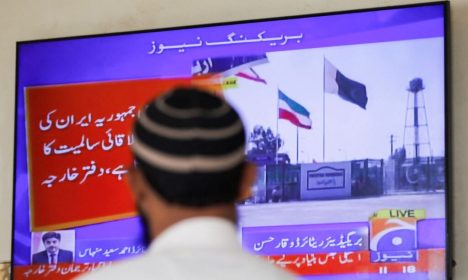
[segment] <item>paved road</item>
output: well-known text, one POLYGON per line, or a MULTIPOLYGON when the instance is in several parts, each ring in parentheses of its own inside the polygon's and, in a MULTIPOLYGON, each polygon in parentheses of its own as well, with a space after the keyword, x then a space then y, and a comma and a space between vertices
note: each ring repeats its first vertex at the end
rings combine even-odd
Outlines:
POLYGON ((246 226, 298 225, 299 224, 311 224, 345 222, 358 222, 367 221, 370 216, 376 211, 380 209, 396 208, 399 209, 426 209, 426 214, 427 218, 445 218, 445 194, 441 193, 430 193, 428 194, 418 194, 392 195, 380 197, 355 199, 319 201, 288 202, 282 203, 273 203, 239 206, 239 223, 241 227, 246 226))

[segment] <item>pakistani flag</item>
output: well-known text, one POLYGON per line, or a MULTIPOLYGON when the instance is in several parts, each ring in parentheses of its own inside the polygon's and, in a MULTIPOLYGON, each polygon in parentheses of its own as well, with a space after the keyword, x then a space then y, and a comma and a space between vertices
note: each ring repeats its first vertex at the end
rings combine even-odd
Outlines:
POLYGON ((326 59, 324 59, 324 91, 330 93, 338 94, 341 98, 347 101, 357 105, 365 110, 368 100, 366 90, 366 86, 356 81, 350 79, 345 76, 332 64, 326 59))

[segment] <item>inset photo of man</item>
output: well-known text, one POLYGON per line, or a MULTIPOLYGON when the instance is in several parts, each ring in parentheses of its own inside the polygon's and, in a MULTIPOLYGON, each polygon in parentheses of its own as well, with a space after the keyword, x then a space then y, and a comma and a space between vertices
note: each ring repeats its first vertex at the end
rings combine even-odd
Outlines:
POLYGON ((51 265, 59 263, 72 263, 74 260, 75 234, 74 230, 68 230, 64 231, 60 231, 42 232, 32 233, 32 237, 31 252, 32 264, 51 264, 51 265))

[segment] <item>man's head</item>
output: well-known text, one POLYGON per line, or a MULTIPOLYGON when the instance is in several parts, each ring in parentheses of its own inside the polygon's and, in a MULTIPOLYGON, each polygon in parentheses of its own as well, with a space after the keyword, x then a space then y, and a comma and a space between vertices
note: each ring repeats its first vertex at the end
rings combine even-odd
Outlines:
POLYGON ((145 216, 158 215, 162 208, 170 209, 168 216, 175 217, 178 211, 194 216, 207 214, 210 210, 225 208, 234 209, 234 202, 248 197, 255 175, 255 168, 245 162, 245 131, 238 114, 227 102, 211 94, 195 89, 176 89, 152 101, 142 110, 134 127, 134 142, 132 149, 137 167, 129 172, 129 178, 138 205, 145 216))
POLYGON ((60 233, 54 232, 47 232, 43 234, 42 239, 44 246, 47 252, 51 254, 56 254, 60 248, 60 245, 61 237, 60 233))

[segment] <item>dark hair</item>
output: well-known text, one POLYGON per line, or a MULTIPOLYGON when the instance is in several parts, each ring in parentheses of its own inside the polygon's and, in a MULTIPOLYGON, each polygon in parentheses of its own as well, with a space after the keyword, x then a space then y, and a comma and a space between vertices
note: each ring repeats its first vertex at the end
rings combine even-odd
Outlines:
POLYGON ((55 238, 59 240, 61 240, 61 234, 56 232, 47 232, 42 235, 42 241, 45 243, 46 240, 51 238, 55 238))
POLYGON ((136 163, 153 189, 164 199, 169 202, 189 206, 199 207, 223 203, 232 203, 238 198, 240 182, 244 168, 245 152, 245 131, 238 114, 229 104, 220 98, 201 90, 184 88, 174 90, 151 102, 143 109, 134 127, 135 141, 132 148, 136 163))

